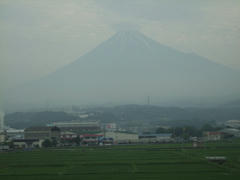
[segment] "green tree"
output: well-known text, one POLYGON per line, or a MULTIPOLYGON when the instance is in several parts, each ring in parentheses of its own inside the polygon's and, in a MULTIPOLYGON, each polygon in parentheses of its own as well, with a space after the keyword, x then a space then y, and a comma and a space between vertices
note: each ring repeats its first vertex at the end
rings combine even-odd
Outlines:
POLYGON ((79 136, 78 135, 75 139, 74 137, 74 141, 78 146, 80 144, 81 140, 79 136))
POLYGON ((43 144, 42 142, 43 147, 51 147, 52 146, 52 142, 48 139, 47 139, 45 140, 44 140, 43 144))

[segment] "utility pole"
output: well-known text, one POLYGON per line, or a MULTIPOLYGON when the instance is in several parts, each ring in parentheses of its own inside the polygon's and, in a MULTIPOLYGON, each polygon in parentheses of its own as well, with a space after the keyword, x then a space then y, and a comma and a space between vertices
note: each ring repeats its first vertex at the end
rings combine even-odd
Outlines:
POLYGON ((0 111, 0 131, 4 131, 4 113, 0 111))
POLYGON ((147 99, 147 104, 150 105, 150 96, 148 96, 147 99))
POLYGON ((103 128, 104 132, 104 138, 106 138, 106 123, 104 123, 104 130, 103 128))

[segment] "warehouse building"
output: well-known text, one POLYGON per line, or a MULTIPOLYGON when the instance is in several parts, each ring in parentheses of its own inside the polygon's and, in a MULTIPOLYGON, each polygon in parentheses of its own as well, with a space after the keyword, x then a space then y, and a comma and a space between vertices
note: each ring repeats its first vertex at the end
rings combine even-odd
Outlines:
POLYGON ((171 142, 173 141, 172 134, 170 133, 162 133, 158 134, 140 134, 139 137, 139 142, 142 143, 158 143, 171 142))
POLYGON ((22 148, 20 149, 25 148, 41 148, 42 146, 42 144, 44 140, 34 139, 15 139, 11 142, 13 142, 14 148, 22 148))
POLYGON ((224 135, 223 132, 219 132, 217 131, 215 132, 204 132, 203 135, 204 135, 203 138, 205 141, 217 141, 222 139, 224 135))

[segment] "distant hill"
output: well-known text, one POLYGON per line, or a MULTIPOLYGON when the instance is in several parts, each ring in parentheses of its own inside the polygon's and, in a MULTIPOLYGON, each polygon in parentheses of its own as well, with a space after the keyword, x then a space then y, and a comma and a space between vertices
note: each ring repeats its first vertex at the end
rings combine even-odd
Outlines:
POLYGON ((238 100, 232 101, 224 104, 223 106, 226 107, 240 107, 240 99, 238 100))
POLYGON ((159 125, 178 126, 182 126, 186 125, 199 127, 207 123, 221 123, 233 119, 240 119, 240 108, 236 107, 232 108, 226 108, 222 107, 214 108, 190 108, 168 107, 153 106, 143 105, 121 105, 123 106, 118 106, 110 108, 95 109, 95 111, 100 111, 100 112, 95 119, 99 119, 104 122, 104 121, 108 122, 115 121, 119 123, 128 124, 134 123, 140 126, 147 125, 145 126, 152 125, 159 125))
POLYGON ((64 112, 58 112, 44 111, 42 112, 18 112, 7 114, 5 117, 5 123, 9 126, 13 128, 16 128, 21 129, 33 126, 44 126, 47 124, 53 123, 54 122, 69 121, 77 119, 78 118, 74 116, 66 113, 64 112))
MULTIPOLYGON (((116 122, 121 127, 129 128, 130 127, 137 127, 141 128, 150 127, 156 127, 160 125, 165 126, 191 126, 200 127, 206 124, 210 124, 214 125, 221 124, 228 120, 236 119, 240 119, 240 108, 226 108, 222 107, 214 108, 190 108, 168 107, 164 107, 144 105, 121 105, 123 106, 107 107, 100 107, 85 109, 85 113, 91 113, 92 115, 87 118, 81 119, 84 121, 92 120, 97 121, 104 123, 116 122)), ((32 126, 42 126, 54 122, 68 121, 75 120, 79 118, 72 115, 62 112, 58 112, 44 111, 42 112, 20 112, 7 114, 5 117, 5 123, 9 126, 15 128, 24 128, 32 126)))
POLYGON ((217 99, 227 96, 234 96, 239 95, 240 85, 240 72, 216 63, 195 54, 184 53, 169 47, 162 45, 139 32, 133 31, 125 31, 117 33, 112 37, 101 44, 90 52, 81 57, 74 62, 41 79, 19 88, 13 92, 9 92, 7 99, 8 104, 24 103, 33 104, 46 103, 46 101, 57 104, 84 104, 125 103, 144 103, 147 96, 151 96, 154 102, 184 101, 191 102, 192 98, 197 102, 204 101, 208 101, 209 97, 217 99))

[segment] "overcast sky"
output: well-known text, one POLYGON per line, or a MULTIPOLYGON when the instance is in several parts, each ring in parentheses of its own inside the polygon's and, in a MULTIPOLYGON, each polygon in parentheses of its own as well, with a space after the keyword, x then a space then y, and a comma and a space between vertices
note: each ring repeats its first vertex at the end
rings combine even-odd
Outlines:
POLYGON ((39 1, 31 0, 0 0, 0 7, 0 79, 1 83, 0 90, 34 80, 51 72, 75 60, 82 55, 92 49, 97 45, 111 36, 120 29, 128 27, 137 29, 153 39, 157 40, 161 43, 186 52, 193 52, 225 65, 240 69, 240 0, 234 0, 139 0, 43 0, 39 1))

